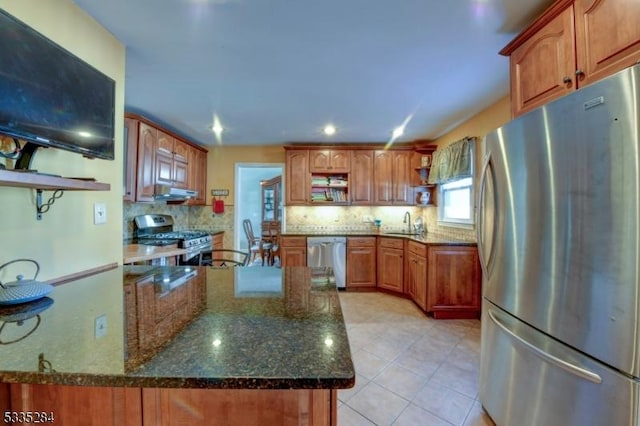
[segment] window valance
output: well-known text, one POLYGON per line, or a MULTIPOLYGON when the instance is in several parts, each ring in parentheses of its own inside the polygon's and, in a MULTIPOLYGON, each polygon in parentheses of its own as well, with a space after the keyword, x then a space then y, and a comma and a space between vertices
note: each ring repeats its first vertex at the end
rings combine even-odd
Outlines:
POLYGON ((463 139, 455 142, 442 149, 437 149, 433 154, 432 163, 428 179, 428 184, 439 184, 454 180, 472 176, 473 160, 472 152, 476 137, 466 137, 463 139))

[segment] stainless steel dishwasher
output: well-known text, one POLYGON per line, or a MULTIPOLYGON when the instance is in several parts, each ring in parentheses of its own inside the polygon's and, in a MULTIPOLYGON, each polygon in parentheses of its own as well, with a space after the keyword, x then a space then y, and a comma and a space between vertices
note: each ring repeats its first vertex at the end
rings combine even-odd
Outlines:
POLYGON ((344 289, 346 285, 346 237, 328 237, 307 237, 307 266, 312 267, 332 267, 336 278, 336 287, 344 289))

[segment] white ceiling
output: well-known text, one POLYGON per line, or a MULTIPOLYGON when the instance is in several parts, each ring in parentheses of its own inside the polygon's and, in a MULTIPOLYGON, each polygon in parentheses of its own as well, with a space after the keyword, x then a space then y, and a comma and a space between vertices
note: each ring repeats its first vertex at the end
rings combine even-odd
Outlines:
POLYGON ((397 141, 436 138, 493 103, 508 93, 508 59, 497 54, 518 32, 553 0, 74 0, 77 4, 115 35, 126 47, 126 109, 146 116, 203 145, 262 145, 304 141, 323 142, 388 142, 394 128, 406 122, 405 133, 397 141), (225 129, 219 141, 210 129, 216 115, 225 129), (326 123, 333 123, 339 131, 331 138, 321 132, 326 123))

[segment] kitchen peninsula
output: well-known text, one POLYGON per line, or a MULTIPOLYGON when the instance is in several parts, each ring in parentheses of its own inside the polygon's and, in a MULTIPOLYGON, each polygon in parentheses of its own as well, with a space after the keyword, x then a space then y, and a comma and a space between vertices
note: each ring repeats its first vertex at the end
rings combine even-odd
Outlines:
MULTIPOLYGON (((32 314, 22 312, 23 325, 10 324, 1 336, 3 343, 0 361, 0 398, 2 411, 52 413, 56 424, 128 425, 296 424, 336 424, 336 389, 353 387, 355 374, 338 296, 330 269, 302 267, 217 269, 194 267, 125 266, 57 286, 50 295, 48 303, 33 308, 32 314)), ((13 322, 6 314, 5 325, 13 322)))

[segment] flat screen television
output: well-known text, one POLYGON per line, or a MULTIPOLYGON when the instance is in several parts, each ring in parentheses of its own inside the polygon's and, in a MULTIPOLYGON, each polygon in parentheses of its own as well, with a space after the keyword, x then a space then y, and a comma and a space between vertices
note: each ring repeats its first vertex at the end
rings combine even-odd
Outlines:
POLYGON ((114 159, 115 81, 110 78, 0 8, 0 133, 40 146, 53 147, 79 153, 89 158, 114 159))

